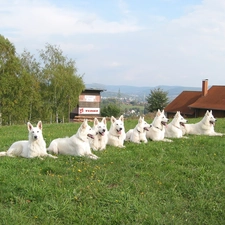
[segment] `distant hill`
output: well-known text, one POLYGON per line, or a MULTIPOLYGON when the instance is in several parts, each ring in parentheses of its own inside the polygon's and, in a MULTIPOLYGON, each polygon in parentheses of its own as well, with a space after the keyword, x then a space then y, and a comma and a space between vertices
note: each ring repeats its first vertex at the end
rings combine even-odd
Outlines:
POLYGON ((141 87, 122 85, 106 85, 95 83, 92 84, 86 84, 86 88, 101 89, 106 90, 101 93, 102 98, 103 97, 118 97, 119 92, 121 97, 127 97, 134 98, 138 100, 144 100, 150 93, 150 91, 155 89, 159 87, 163 90, 168 92, 168 96, 171 100, 178 96, 182 91, 201 91, 201 87, 197 88, 198 87, 193 87, 173 86, 167 86, 163 85, 161 86, 149 87, 145 86, 141 87))

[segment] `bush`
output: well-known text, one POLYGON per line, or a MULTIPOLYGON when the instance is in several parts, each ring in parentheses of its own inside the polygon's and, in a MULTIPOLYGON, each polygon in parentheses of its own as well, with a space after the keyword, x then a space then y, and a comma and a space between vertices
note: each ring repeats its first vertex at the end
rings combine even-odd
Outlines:
POLYGON ((120 109, 117 105, 113 104, 108 104, 110 105, 104 106, 101 110, 101 116, 106 117, 112 117, 110 116, 118 117, 120 114, 120 109))

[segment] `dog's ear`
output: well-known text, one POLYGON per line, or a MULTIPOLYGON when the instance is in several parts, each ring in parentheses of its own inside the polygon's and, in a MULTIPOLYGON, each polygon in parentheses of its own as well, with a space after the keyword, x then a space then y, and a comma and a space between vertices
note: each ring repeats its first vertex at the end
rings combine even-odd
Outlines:
POLYGON ((140 115, 138 122, 139 123, 143 122, 142 121, 142 117, 140 115))
POLYGON ((116 120, 116 118, 112 116, 111 117, 111 121, 113 124, 116 120))
POLYGON ((105 125, 106 123, 106 118, 104 117, 103 116, 102 121, 105 125))
POLYGON ((82 126, 83 130, 84 129, 87 127, 88 123, 87 124, 87 119, 84 119, 84 120, 81 126, 82 126))
POLYGON ((29 122, 27 122, 27 127, 29 131, 33 129, 33 127, 31 123, 29 122))
POLYGON ((37 123, 37 127, 41 130, 42 130, 42 122, 40 121, 37 123))
POLYGON ((119 118, 119 121, 120 119, 123 123, 124 122, 124 118, 122 114, 119 118))
POLYGON ((94 125, 97 125, 98 123, 98 119, 96 118, 94 118, 94 125))
POLYGON ((160 112, 159 108, 156 114, 156 116, 160 116, 161 114, 161 110, 160 112))

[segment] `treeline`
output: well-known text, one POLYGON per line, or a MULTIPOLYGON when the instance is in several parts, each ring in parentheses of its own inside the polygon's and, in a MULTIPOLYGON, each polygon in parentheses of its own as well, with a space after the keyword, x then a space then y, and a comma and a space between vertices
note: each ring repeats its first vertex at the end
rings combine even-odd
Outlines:
POLYGON ((59 118, 68 121, 70 111, 77 105, 80 93, 85 89, 85 86, 81 75, 77 75, 77 70, 75 66, 75 61, 64 56, 62 51, 59 47, 51 45, 47 43, 43 49, 38 51, 38 60, 29 52, 25 50, 20 55, 16 53, 15 47, 8 39, 1 35, 0 36, 0 124, 7 125, 40 120, 48 122, 57 122, 59 118))

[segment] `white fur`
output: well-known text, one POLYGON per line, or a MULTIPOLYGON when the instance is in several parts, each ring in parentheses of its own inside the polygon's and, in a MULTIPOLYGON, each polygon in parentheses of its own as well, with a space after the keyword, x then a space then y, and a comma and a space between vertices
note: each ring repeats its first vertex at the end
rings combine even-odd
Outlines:
POLYGON ((138 143, 142 142, 147 143, 146 132, 147 131, 149 130, 150 126, 151 125, 147 123, 144 119, 145 118, 140 116, 139 121, 138 119, 138 124, 136 125, 134 129, 130 129, 126 134, 126 139, 124 140, 129 141, 136 143, 138 143))
POLYGON ((214 136, 220 136, 224 135, 222 133, 218 133, 214 131, 214 128, 216 120, 214 117, 212 113, 212 110, 210 111, 207 110, 205 114, 205 115, 201 121, 195 124, 186 124, 183 131, 184 131, 185 134, 203 135, 214 136))
POLYGON ((165 137, 176 138, 180 138, 184 137, 183 135, 182 128, 186 126, 187 120, 185 119, 184 118, 180 113, 180 111, 177 111, 177 112, 174 117, 173 119, 168 125, 165 130, 165 137))
POLYGON ((102 119, 100 123, 97 118, 94 118, 94 123, 92 128, 94 131, 95 132, 94 139, 89 139, 91 148, 96 151, 98 150, 102 151, 102 150, 106 149, 106 147, 108 140, 108 132, 106 119, 105 117, 103 118, 102 119))
POLYGON ((111 116, 111 123, 108 135, 108 143, 106 144, 122 148, 126 146, 124 146, 124 141, 126 137, 124 123, 124 119, 122 114, 119 118, 119 119, 114 118, 116 117, 111 116))
POLYGON ((30 122, 29 123, 28 121, 27 126, 29 133, 28 140, 14 142, 8 150, 7 152, 0 152, 0 156, 7 156, 12 157, 19 156, 27 158, 31 158, 38 157, 42 159, 41 157, 47 157, 57 158, 57 157, 47 153, 46 147, 46 143, 44 140, 42 133, 42 123, 40 120, 35 128, 30 122))
POLYGON ((98 159, 98 156, 94 155, 91 151, 89 142, 88 137, 90 138, 94 138, 94 133, 93 129, 89 126, 86 119, 85 119, 83 123, 80 126, 77 132, 77 133, 70 137, 61 138, 55 139, 51 142, 49 148, 48 146, 48 151, 53 153, 56 154, 70 155, 79 156, 85 156, 92 159, 98 159))
POLYGON ((164 111, 163 109, 162 112, 159 110, 158 110, 149 130, 150 131, 146 131, 146 137, 152 140, 153 141, 163 141, 172 142, 172 140, 167 139, 163 138, 165 137, 165 126, 167 126, 168 121, 169 121, 167 117, 165 116, 164 111))

